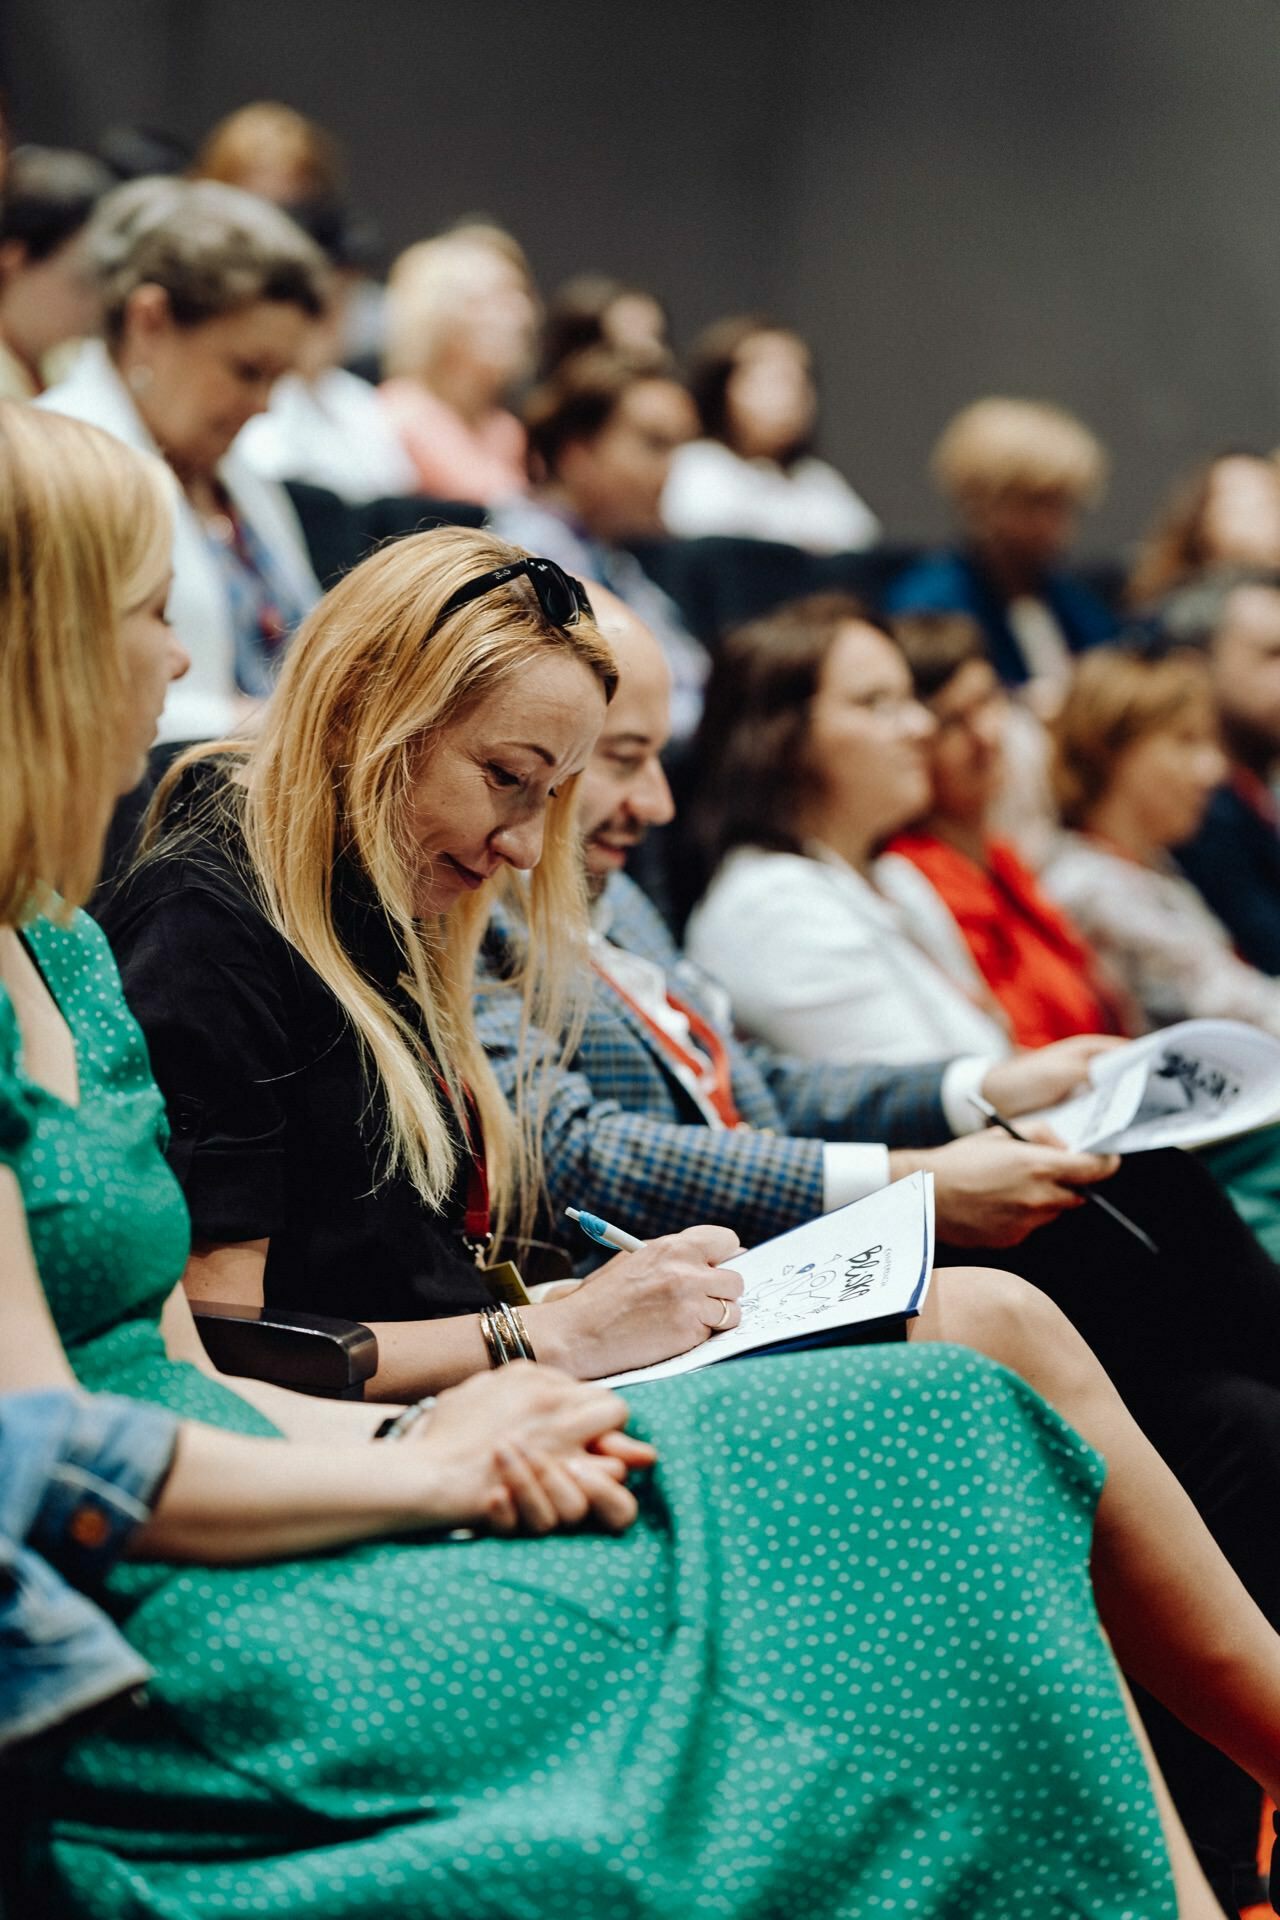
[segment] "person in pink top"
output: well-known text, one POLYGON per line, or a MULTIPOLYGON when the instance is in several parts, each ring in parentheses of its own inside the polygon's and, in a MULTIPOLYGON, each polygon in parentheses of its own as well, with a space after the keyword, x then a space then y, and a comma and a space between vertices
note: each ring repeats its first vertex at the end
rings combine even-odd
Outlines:
POLYGON ((476 222, 411 246, 394 264, 387 284, 386 378, 379 392, 386 412, 413 465, 422 491, 437 498, 466 500, 488 506, 526 490, 525 430, 504 403, 510 388, 532 369, 540 311, 528 265, 517 243, 500 229, 476 222))

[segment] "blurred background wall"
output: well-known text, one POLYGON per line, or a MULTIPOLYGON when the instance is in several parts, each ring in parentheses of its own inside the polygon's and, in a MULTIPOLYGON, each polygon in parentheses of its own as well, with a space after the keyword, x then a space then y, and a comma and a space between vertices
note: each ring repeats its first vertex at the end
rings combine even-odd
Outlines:
POLYGON ((1275 0, 630 0, 467 0, 6 0, 0 16, 0 71, 17 139, 85 145, 118 120, 160 126, 195 141, 218 116, 251 98, 279 98, 328 124, 348 148, 354 199, 378 220, 391 251, 467 212, 487 210, 520 236, 545 290, 579 268, 600 267, 654 288, 672 307, 678 342, 724 311, 766 307, 809 335, 825 378, 826 448, 898 536, 933 536, 944 524, 922 470, 931 440, 951 411, 984 390, 1052 397, 1079 412, 1113 449, 1114 484, 1085 544, 1100 551, 1132 541, 1172 474, 1221 444, 1280 442, 1280 4, 1275 0))

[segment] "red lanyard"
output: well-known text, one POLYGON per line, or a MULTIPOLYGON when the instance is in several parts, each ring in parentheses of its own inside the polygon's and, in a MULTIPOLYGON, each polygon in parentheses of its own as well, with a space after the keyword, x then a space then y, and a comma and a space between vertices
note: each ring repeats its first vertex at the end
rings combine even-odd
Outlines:
MULTIPOLYGON (((462 1239, 478 1266, 483 1267, 493 1243, 486 1153, 480 1117, 470 1089, 463 1086, 464 1110, 458 1116, 469 1161, 462 1239)), ((449 1098, 449 1090, 442 1076, 437 1072, 436 1081, 449 1098)))
POLYGON ((745 1125, 735 1103, 732 1090, 732 1066, 719 1032, 690 1005, 668 990, 665 996, 668 1004, 686 1020, 705 1057, 701 1057, 685 1047, 644 1009, 604 968, 597 966, 597 971, 643 1023, 663 1051, 676 1060, 694 1079, 699 1091, 727 1128, 734 1129, 745 1125), (711 1069, 710 1081, 705 1075, 708 1062, 711 1069))

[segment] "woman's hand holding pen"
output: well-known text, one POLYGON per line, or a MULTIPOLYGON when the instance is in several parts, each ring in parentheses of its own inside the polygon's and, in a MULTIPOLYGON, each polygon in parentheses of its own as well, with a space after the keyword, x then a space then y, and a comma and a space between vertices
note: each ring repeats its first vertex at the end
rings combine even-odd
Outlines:
POLYGON ((571 1295, 522 1310, 537 1356, 580 1378, 591 1379, 668 1359, 739 1323, 742 1282, 737 1274, 719 1265, 739 1251, 740 1241, 729 1229, 701 1226, 657 1238, 608 1262, 571 1295))
POLYGON ((406 1523, 436 1527, 480 1526, 499 1532, 542 1533, 591 1521, 612 1531, 624 1530, 636 1518, 636 1500, 624 1482, 630 1472, 653 1464, 655 1450, 622 1430, 629 1413, 625 1402, 612 1391, 575 1381, 551 1367, 518 1362, 494 1372, 476 1376, 439 1395, 428 1419, 401 1444, 378 1452, 378 1473, 403 1479, 416 1489, 406 1523))

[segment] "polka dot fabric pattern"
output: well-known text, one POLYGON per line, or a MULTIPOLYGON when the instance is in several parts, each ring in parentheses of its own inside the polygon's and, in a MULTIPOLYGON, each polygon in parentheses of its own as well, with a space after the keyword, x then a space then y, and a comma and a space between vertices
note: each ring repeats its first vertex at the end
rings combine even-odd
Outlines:
MULTIPOLYGON (((1086 1565, 1100 1462, 1027 1387, 991 1363, 954 1349, 887 1346, 744 1361, 631 1391, 636 1425, 661 1451, 626 1536, 392 1543, 280 1565, 208 1570, 137 1565, 120 1576, 112 1603, 157 1676, 144 1706, 80 1742, 50 1787, 47 1912, 53 1920, 404 1920, 555 1920, 702 1915, 738 1920, 1094 1916, 1096 1920, 1173 1920, 1174 1902, 1156 1813, 1093 1606, 1086 1565)), ((37 1246, 56 1315, 84 1383, 148 1396, 241 1431, 269 1431, 232 1391, 162 1357, 155 1316, 184 1254, 180 1202, 156 1149, 158 1117, 141 1050, 93 934, 46 946, 43 932, 34 950, 81 1049, 82 1108, 33 1099, 31 1130, 13 1157, 21 1182, 68 1161, 37 1246), (85 1276, 86 1223, 97 1215, 104 1247, 85 1276), (114 1188, 122 1227, 107 1229, 97 1183, 114 1188), (86 1162, 75 1141, 86 1125, 96 1146, 86 1162)), ((0 1056, 0 1107, 28 1100, 13 1050, 0 1056)))

